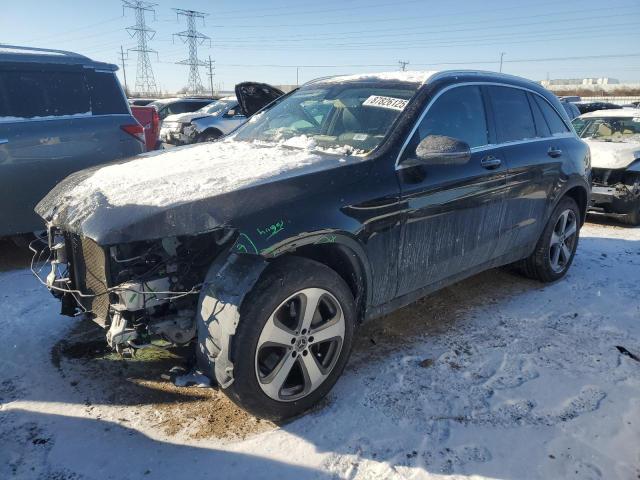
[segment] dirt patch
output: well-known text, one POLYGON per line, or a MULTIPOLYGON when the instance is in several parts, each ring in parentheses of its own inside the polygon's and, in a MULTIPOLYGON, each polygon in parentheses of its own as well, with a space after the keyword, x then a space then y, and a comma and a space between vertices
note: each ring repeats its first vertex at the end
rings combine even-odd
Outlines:
POLYGON ((139 350, 134 358, 126 359, 111 351, 104 339, 104 331, 91 321, 81 321, 66 339, 55 345, 51 353, 52 362, 73 389, 81 394, 88 411, 99 418, 104 418, 105 413, 101 411, 101 405, 129 407, 120 410, 115 420, 130 425, 137 425, 145 429, 157 429, 166 436, 194 439, 218 438, 225 439, 241 439, 253 434, 276 427, 271 423, 255 418, 236 406, 221 392, 213 388, 177 387, 170 380, 169 370, 174 367, 189 368, 193 352, 186 348, 171 349, 153 348, 139 350))

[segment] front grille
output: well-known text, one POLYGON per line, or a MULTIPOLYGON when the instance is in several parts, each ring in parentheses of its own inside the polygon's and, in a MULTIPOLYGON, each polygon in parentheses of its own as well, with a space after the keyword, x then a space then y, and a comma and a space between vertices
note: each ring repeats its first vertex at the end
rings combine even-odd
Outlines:
POLYGON ((109 296, 106 292, 108 287, 108 277, 106 259, 104 249, 90 239, 71 234, 66 237, 70 246, 71 256, 70 260, 71 264, 72 280, 77 289, 84 294, 97 296, 91 297, 80 297, 79 300, 84 308, 92 313, 102 324, 107 320, 109 309, 109 296))

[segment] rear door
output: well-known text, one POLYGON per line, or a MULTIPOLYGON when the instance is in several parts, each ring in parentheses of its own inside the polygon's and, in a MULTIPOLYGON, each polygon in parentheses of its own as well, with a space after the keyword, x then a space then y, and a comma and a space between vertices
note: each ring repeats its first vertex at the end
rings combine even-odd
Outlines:
POLYGON ((33 210, 37 202, 59 181, 72 172, 97 164, 140 153, 143 147, 141 142, 122 130, 121 125, 136 123, 131 116, 123 94, 116 82, 113 72, 103 73, 111 83, 111 91, 105 90, 105 78, 80 66, 48 65, 28 65, 16 63, 0 65, 0 199, 0 236, 44 229, 42 221, 33 210), (120 96, 114 101, 111 97, 112 91, 120 96))
POLYGON ((494 146, 482 88, 477 85, 454 86, 440 95, 429 109, 410 140, 400 160, 398 175, 406 218, 403 230, 401 261, 398 284, 398 296, 462 273, 495 258, 495 247, 499 240, 506 182, 506 170, 500 149, 494 146), (428 135, 442 135, 462 140, 470 145, 472 153, 470 160, 463 164, 423 165, 404 167, 402 162, 415 154, 418 143, 428 135))
POLYGON ((539 101, 549 104, 537 94, 516 87, 506 86, 488 86, 488 90, 495 122, 497 139, 509 168, 507 179, 508 193, 501 241, 496 248, 505 254, 528 250, 536 243, 543 227, 547 210, 553 189, 560 174, 563 153, 562 137, 552 137, 550 129, 539 107, 539 101))

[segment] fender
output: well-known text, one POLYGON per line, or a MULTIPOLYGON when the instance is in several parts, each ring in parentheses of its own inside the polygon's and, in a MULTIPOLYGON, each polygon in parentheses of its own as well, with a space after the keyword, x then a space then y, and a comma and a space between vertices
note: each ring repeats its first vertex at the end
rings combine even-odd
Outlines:
POLYGON ((268 264, 266 260, 258 255, 239 255, 235 253, 227 253, 219 256, 212 264, 207 274, 199 297, 196 320, 198 341, 196 352, 198 367, 208 376, 224 389, 233 383, 233 364, 230 357, 230 337, 234 335, 240 319, 240 307, 246 295, 254 286, 268 264))

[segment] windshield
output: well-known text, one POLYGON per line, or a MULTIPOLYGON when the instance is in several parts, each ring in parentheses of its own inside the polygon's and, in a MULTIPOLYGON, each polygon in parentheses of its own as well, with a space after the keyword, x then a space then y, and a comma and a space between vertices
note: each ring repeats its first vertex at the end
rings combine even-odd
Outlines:
POLYGON ((235 136, 235 140, 275 143, 285 143, 293 147, 331 150, 337 148, 342 153, 364 155, 376 148, 389 132, 394 122, 418 88, 417 84, 395 84, 388 86, 353 83, 319 84, 300 89, 276 104, 271 108, 255 116, 239 130, 235 136))
POLYGON ((237 102, 229 100, 220 101, 216 101, 203 107, 198 110, 199 113, 204 113, 214 115, 224 112, 228 107, 237 102))
POLYGON ((576 132, 581 138, 587 138, 600 141, 615 142, 637 141, 640 142, 640 117, 593 117, 589 118, 577 118, 573 121, 573 125, 576 132))

